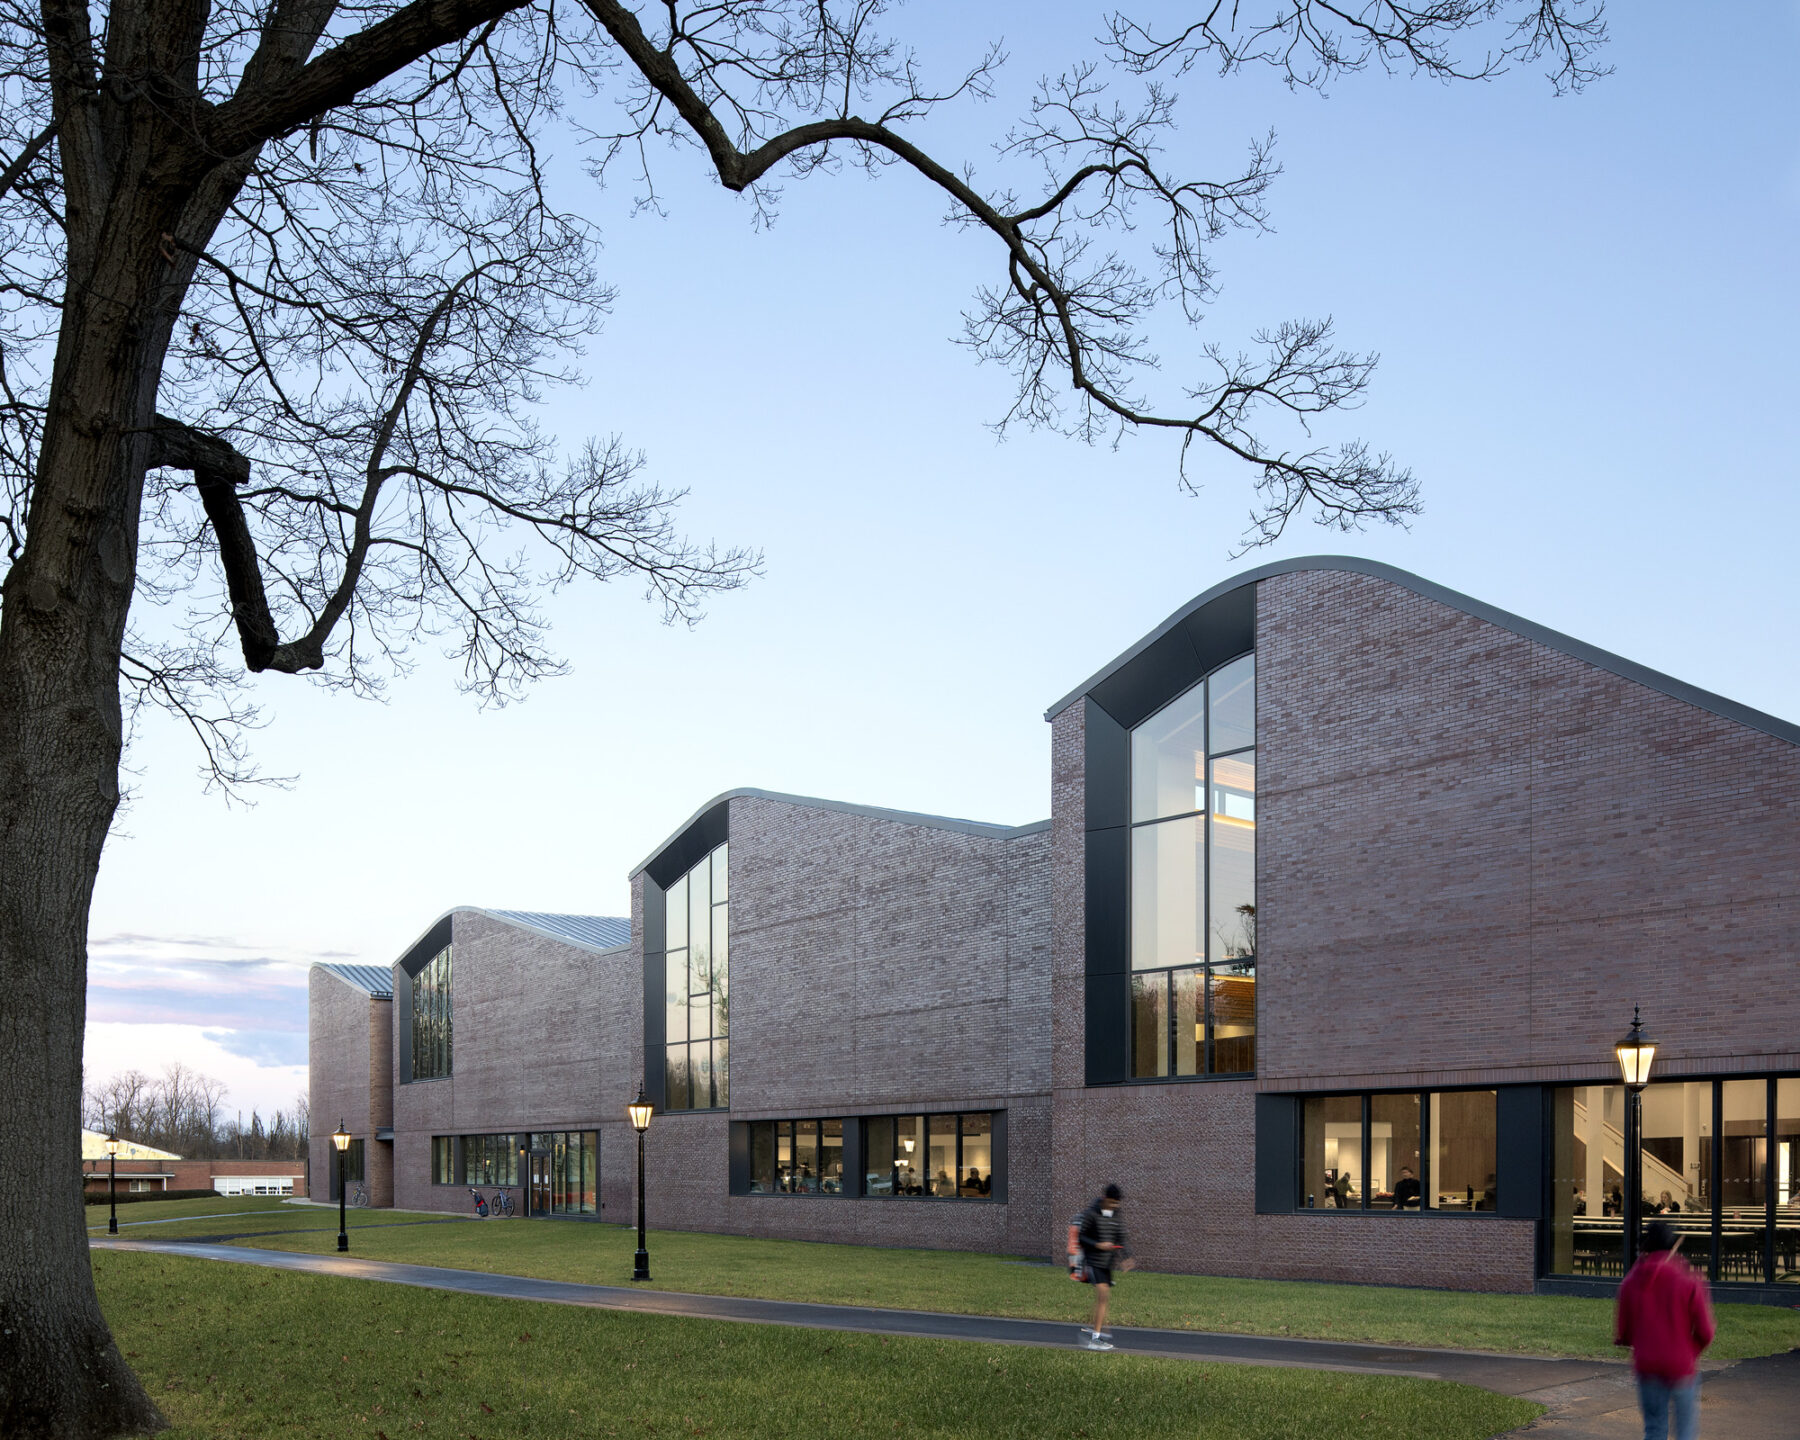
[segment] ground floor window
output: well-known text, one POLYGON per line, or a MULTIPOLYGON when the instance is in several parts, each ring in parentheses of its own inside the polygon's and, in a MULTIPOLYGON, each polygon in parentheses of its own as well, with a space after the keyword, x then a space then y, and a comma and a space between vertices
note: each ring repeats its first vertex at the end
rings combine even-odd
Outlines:
POLYGON ((1491 1090, 1308 1095, 1301 1102, 1297 1205, 1303 1209, 1404 1211, 1493 1212, 1497 1203, 1497 1095, 1491 1090))
POLYGON ((443 1185, 454 1184, 457 1180, 455 1157, 455 1136, 435 1136, 432 1141, 432 1183, 443 1185))
POLYGON ((592 1215, 597 1213, 598 1133, 592 1130, 531 1133, 529 1148, 530 1215, 592 1215))
POLYGON ((749 1193, 816 1194, 837 1195, 844 1194, 844 1119, 833 1119, 762 1121, 749 1123, 749 1193))
MULTIPOLYGON (((1643 1090, 1637 1163, 1644 1218, 1663 1218, 1682 1236, 1682 1255, 1721 1282, 1800 1282, 1800 1078, 1758 1077, 1655 1083, 1643 1090)), ((1561 1087, 1551 1092, 1551 1192, 1547 1262, 1552 1275, 1617 1276, 1622 1270, 1624 1186, 1627 1161, 1627 1093, 1621 1085, 1561 1087)))
POLYGON ((972 1113, 875 1117, 864 1121, 864 1195, 879 1198, 913 1197, 988 1199, 992 1195, 993 1119, 991 1113, 972 1113))
POLYGON ((460 1170, 456 1182, 468 1186, 515 1186, 519 1184, 519 1159, 516 1135, 511 1134, 484 1134, 459 1136, 457 1144, 460 1155, 460 1170))
MULTIPOLYGON (((986 1200, 996 1198, 996 1162, 1003 1164, 1004 1112, 951 1112, 862 1117, 748 1121, 732 1125, 732 1193, 986 1200)), ((998 1198, 1005 1198, 1004 1183, 998 1183, 998 1198)))

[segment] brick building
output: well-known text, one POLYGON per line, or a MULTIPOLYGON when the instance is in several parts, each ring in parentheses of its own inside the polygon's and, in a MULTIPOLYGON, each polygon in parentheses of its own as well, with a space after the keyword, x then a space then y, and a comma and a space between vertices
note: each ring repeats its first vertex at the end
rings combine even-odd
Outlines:
POLYGON ((104 1133, 83 1129, 81 1162, 85 1196, 106 1196, 110 1191, 118 1195, 209 1190, 222 1195, 302 1195, 308 1193, 306 1160, 192 1159, 127 1140, 120 1141, 117 1156, 108 1157, 105 1146, 108 1138, 104 1133))
POLYGON ((1060 1225, 1108 1178, 1126 1187, 1138 1255, 1155 1269, 1511 1290, 1604 1288, 1619 1271, 1626 1112, 1612 1049, 1637 1003, 1662 1044, 1635 1151, 1647 1202, 1689 1235, 1683 1249, 1741 1296, 1790 1295, 1800 1271, 1800 1010, 1789 986, 1800 929, 1800 729, 1383 565, 1321 557, 1260 567, 1206 592, 1052 708, 1051 820, 1014 828, 743 790, 710 801, 633 874, 631 920, 458 910, 438 921, 392 968, 355 981, 316 966, 312 1018, 315 1191, 329 1194, 328 1130, 342 1112, 360 1137, 374 1203, 464 1210, 472 1187, 517 1186, 529 1214, 629 1218, 636 1148, 622 1109, 641 1083, 659 1111, 648 1141, 650 1222, 661 1227, 1041 1254, 1058 1249, 1060 1225))

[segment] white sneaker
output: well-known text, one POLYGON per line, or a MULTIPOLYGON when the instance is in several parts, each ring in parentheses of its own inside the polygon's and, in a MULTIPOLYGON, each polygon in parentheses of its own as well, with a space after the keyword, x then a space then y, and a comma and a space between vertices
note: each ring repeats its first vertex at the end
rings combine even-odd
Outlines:
POLYGON ((1085 1348, 1095 1351, 1110 1351, 1114 1349, 1113 1344, 1102 1336, 1090 1333, 1090 1337, 1085 1344, 1085 1348))

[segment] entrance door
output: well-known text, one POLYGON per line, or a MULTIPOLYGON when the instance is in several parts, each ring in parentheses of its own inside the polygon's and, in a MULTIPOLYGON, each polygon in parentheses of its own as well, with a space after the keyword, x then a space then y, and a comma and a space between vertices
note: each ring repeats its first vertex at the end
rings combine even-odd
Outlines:
POLYGON ((553 1156, 548 1152, 534 1149, 529 1156, 529 1203, 528 1214, 532 1216, 544 1216, 552 1213, 553 1156))

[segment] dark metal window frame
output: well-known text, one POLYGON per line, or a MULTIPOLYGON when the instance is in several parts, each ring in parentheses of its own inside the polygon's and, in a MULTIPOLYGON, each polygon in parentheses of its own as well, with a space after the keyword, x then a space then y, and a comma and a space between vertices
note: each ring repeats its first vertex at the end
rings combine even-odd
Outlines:
MULTIPOLYGON (((1711 1284, 1749 1293, 1774 1291, 1791 1301, 1793 1286, 1775 1279, 1778 1217, 1775 1132, 1778 1121, 1778 1083, 1783 1080, 1800 1080, 1800 1071, 1772 1071, 1666 1075, 1652 1077, 1650 1085, 1706 1083, 1712 1085, 1712 1142, 1708 1173, 1710 1230, 1705 1269, 1711 1284), (1719 1279, 1723 1238, 1722 1188, 1723 1172, 1724 1083, 1760 1080, 1765 1081, 1764 1156, 1761 1183, 1764 1190, 1763 1280, 1719 1279)), ((1544 1084, 1544 1194, 1537 1270, 1540 1282, 1617 1287, 1618 1277, 1568 1275, 1550 1270, 1550 1228, 1555 1219, 1553 1106, 1555 1090, 1615 1086, 1621 1082, 1616 1078, 1585 1082, 1544 1084)), ((1698 1258, 1687 1251, 1690 1262, 1698 1258)))
MULTIPOLYGON (((833 1200, 854 1197, 860 1193, 858 1184, 853 1182, 852 1159, 860 1160, 861 1147, 852 1144, 852 1130, 860 1134, 860 1121, 855 1118, 838 1116, 797 1116, 739 1122, 744 1125, 751 1163, 754 1158, 754 1131, 761 1126, 774 1126, 772 1138, 777 1184, 769 1190, 755 1190, 748 1187, 755 1177, 748 1170, 746 1184, 733 1192, 758 1196, 773 1195, 789 1198, 833 1200), (836 1120, 842 1127, 840 1138, 845 1173, 843 1185, 836 1191, 817 1190, 813 1191, 783 1190, 779 1188, 779 1145, 782 1127, 814 1126, 821 1166, 824 1152, 824 1124, 836 1120)), ((797 1133, 790 1127, 790 1136, 797 1154, 797 1133)))
POLYGON ((397 963, 405 981, 394 985, 396 1060, 396 1074, 400 1084, 430 1084, 450 1077, 449 1073, 436 1077, 414 1077, 413 1036, 413 988, 411 981, 442 951, 453 946, 453 915, 445 915, 429 929, 397 963))
POLYGON ((658 1110, 674 1114, 729 1113, 729 1079, 726 1105, 668 1111, 666 1078, 665 971, 667 927, 666 891, 721 845, 729 843, 729 800, 711 806, 650 860, 643 869, 643 1029, 644 1095, 658 1110))
MULTIPOLYGON (((1210 751, 1212 702, 1210 689, 1204 698, 1204 753, 1206 808, 1129 823, 1131 835, 1158 826, 1198 819, 1206 821, 1203 834, 1203 959, 1172 966, 1131 969, 1128 985, 1142 977, 1163 976, 1165 981, 1166 1029, 1165 1043, 1172 1068, 1177 1036, 1173 978, 1177 972, 1196 971, 1201 988, 1201 1010, 1204 1035, 1202 1069, 1194 1075, 1169 1074, 1153 1076, 1130 1075, 1131 1083, 1156 1083, 1254 1079, 1256 1071, 1219 1071, 1214 1068, 1213 992, 1214 962, 1211 955, 1213 814, 1214 809, 1212 762, 1256 754, 1256 743, 1217 753, 1210 751)), ((1221 662, 1138 724, 1143 724, 1236 661, 1255 654, 1254 648, 1221 662)), ((1134 954, 1132 891, 1128 888, 1126 904, 1128 954, 1134 954)), ((1135 848, 1127 851, 1127 887, 1132 885, 1131 867, 1135 862, 1135 848)), ((1260 846, 1255 851, 1258 884, 1260 880, 1260 846)), ((1237 959, 1248 959, 1254 970, 1258 960, 1255 954, 1237 959)), ((1131 760, 1127 756, 1127 786, 1131 779, 1131 760)), ((1128 999, 1128 1024, 1135 1024, 1128 999)), ((1127 731, 1127 746, 1137 727, 1127 731)), ((1135 1049, 1135 1035, 1131 1036, 1131 1049, 1135 1049)))
MULTIPOLYGON (((998 1179, 1002 1151, 999 1138, 1001 1131, 1000 1111, 971 1110, 967 1111, 900 1111, 885 1115, 861 1117, 858 1123, 862 1134, 864 1163, 861 1168, 862 1179, 858 1182, 857 1193, 867 1199, 972 1203, 994 1203, 997 1189, 1004 1196, 1004 1186, 998 1179), (868 1125, 872 1121, 881 1120, 898 1121, 907 1118, 918 1118, 925 1128, 919 1142, 929 1150, 931 1119, 952 1117, 955 1121, 956 1158, 953 1168, 953 1179, 958 1193, 942 1196, 925 1193, 918 1195, 904 1195, 897 1192, 883 1196, 869 1195, 866 1190, 869 1154, 867 1146, 868 1125), (989 1122, 990 1167, 988 1193, 980 1196, 965 1196, 960 1193, 963 1169, 963 1119, 969 1116, 985 1116, 989 1122)), ((890 1169, 897 1168, 899 1139, 897 1123, 895 1129, 895 1150, 889 1154, 890 1169)))
POLYGON ((1085 988, 1085 1081, 1086 1085, 1236 1083, 1255 1078, 1255 1070, 1224 1075, 1131 1077, 1130 836, 1135 827, 1130 814, 1130 732, 1142 722, 1229 662, 1255 650, 1256 583, 1237 585, 1186 615, 1088 687, 1081 699, 1084 706, 1085 988))
POLYGON ((1311 1092, 1292 1097, 1296 1103, 1292 1192, 1295 1213, 1385 1217, 1502 1218, 1499 1191, 1504 1183, 1501 1136, 1501 1087, 1497 1085, 1398 1087, 1364 1090, 1338 1090, 1311 1092), (1493 1093, 1495 1097, 1495 1166, 1496 1202, 1490 1209, 1440 1207, 1433 1203, 1433 1189, 1426 1186, 1432 1140, 1430 1102, 1431 1095, 1493 1093), (1308 1207, 1300 1197, 1305 1175, 1305 1135, 1304 1106, 1306 1101, 1331 1098, 1359 1098, 1361 1110, 1361 1172, 1365 1179, 1360 1207, 1308 1207), (1367 1181, 1372 1134, 1372 1102, 1377 1096, 1415 1096, 1419 1103, 1420 1205, 1414 1209, 1370 1207, 1367 1181))

